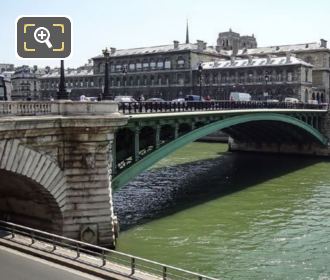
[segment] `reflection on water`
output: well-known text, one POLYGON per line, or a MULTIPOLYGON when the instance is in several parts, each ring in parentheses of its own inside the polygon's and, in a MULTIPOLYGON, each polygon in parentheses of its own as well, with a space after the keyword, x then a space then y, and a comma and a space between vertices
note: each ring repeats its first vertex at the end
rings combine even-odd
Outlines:
POLYGON ((120 234, 118 249, 127 252, 209 275, 220 276, 224 279, 320 279, 330 277, 329 254, 330 243, 329 239, 330 227, 329 209, 330 205, 330 162, 317 160, 312 158, 269 155, 235 154, 222 154, 225 148, 222 144, 194 143, 159 164, 156 168, 142 174, 134 181, 114 195, 115 207, 122 226, 128 228, 120 234), (166 167, 169 162, 173 165, 166 167))

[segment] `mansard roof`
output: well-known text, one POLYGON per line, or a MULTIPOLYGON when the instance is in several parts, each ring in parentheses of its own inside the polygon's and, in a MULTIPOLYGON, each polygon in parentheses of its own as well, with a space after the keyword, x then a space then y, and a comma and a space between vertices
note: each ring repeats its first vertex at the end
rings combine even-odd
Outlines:
MULTIPOLYGON (((278 66, 299 65, 303 65, 307 67, 312 67, 314 66, 304 61, 293 56, 289 58, 285 56, 280 57, 258 58, 244 59, 222 60, 203 62, 202 65, 203 69, 211 69, 228 68, 226 69, 235 68, 241 68, 245 67, 248 68, 252 67, 269 66, 278 66)), ((197 65, 196 67, 195 69, 197 69, 197 65)))
MULTIPOLYGON (((93 69, 91 68, 89 69, 66 69, 65 72, 65 78, 85 76, 90 76, 94 75, 93 69)), ((58 68, 54 69, 50 72, 40 77, 43 78, 58 78, 60 75, 60 70, 61 69, 58 68)))
MULTIPOLYGON (((317 42, 314 42, 310 43, 297 44, 285 45, 279 45, 275 46, 261 47, 250 49, 239 49, 237 55, 255 55, 270 54, 293 52, 306 52, 316 50, 330 50, 325 47, 321 46, 321 44, 317 42)), ((230 54, 233 51, 229 51, 230 54)))
MULTIPOLYGON (((219 55, 219 54, 214 48, 210 46, 206 46, 206 47, 202 49, 198 47, 198 43, 181 43, 183 44, 178 44, 178 45, 175 49, 174 44, 156 46, 146 47, 133 48, 127 49, 116 49, 114 53, 109 55, 112 57, 128 56, 137 55, 143 55, 161 53, 168 53, 182 51, 192 51, 206 53, 210 54, 219 55)), ((103 58, 103 55, 99 55, 93 58, 94 59, 99 58, 103 58)))

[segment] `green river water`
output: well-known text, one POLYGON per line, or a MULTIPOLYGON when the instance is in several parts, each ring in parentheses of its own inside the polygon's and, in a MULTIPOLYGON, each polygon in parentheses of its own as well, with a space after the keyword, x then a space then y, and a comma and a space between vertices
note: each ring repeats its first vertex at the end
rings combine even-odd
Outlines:
POLYGON ((321 280, 330 279, 330 161, 312 157, 237 153, 226 153, 227 144, 195 142, 179 150, 142 174, 114 195, 115 206, 122 228, 118 242, 118 250, 207 275, 224 279, 316 279, 321 280))

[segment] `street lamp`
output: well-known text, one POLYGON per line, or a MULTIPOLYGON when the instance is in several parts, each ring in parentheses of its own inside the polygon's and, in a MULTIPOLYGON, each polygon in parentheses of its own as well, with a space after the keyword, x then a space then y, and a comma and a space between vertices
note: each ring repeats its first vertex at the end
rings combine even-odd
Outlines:
POLYGON ((61 60, 60 76, 59 87, 57 94, 57 99, 67 100, 68 98, 68 92, 66 90, 65 84, 64 67, 64 60, 61 60))
POLYGON ((265 87, 264 96, 265 98, 268 97, 268 92, 266 92, 267 88, 267 84, 269 80, 269 76, 267 72, 266 71, 266 75, 264 77, 265 83, 265 87))
POLYGON ((105 59, 105 63, 104 86, 103 94, 102 99, 107 100, 111 100, 111 96, 109 90, 109 84, 108 63, 110 54, 107 48, 106 48, 102 51, 105 59))
POLYGON ((203 70, 202 63, 200 63, 198 67, 199 83, 199 88, 200 102, 202 99, 202 74, 203 70))
POLYGON ((123 81, 124 91, 124 95, 126 94, 125 92, 126 88, 127 76, 127 68, 124 64, 121 69, 121 71, 123 75, 123 81))

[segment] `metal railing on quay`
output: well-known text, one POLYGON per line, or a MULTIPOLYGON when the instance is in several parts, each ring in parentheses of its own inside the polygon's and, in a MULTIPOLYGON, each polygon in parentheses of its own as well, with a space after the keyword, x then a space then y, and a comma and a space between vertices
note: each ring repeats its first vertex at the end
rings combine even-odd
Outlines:
POLYGON ((160 263, 117 251, 79 241, 54 234, 4 221, 0 220, 0 228, 3 232, 0 236, 2 238, 9 239, 17 243, 56 255, 64 257, 95 267, 103 269, 106 271, 115 272, 132 277, 138 273, 146 273, 150 276, 157 277, 154 279, 160 279, 167 280, 171 279, 194 280, 219 280, 219 279, 192 272, 172 266, 160 263), (81 257, 84 254, 96 258, 91 260, 81 257), (17 236, 21 236, 28 238, 28 242, 24 240, 19 241, 17 236), (45 246, 37 246, 38 242, 43 242, 45 246), (117 269, 121 267, 123 269, 117 269))
POLYGON ((154 113, 184 112, 195 111, 211 111, 224 110, 247 109, 301 109, 328 110, 328 104, 310 104, 304 103, 282 102, 253 101, 235 101, 222 100, 218 101, 207 101, 197 102, 193 101, 179 102, 173 102, 169 101, 161 102, 152 102, 148 101, 138 102, 119 102, 119 111, 125 114, 154 113))

